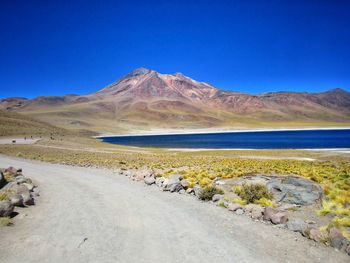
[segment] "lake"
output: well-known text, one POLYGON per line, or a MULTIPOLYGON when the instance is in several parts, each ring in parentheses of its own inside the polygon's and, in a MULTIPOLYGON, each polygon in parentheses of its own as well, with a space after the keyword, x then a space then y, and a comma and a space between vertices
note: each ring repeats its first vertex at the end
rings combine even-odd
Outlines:
POLYGON ((339 148, 350 148, 350 129, 337 129, 332 130, 299 130, 277 131, 261 131, 239 132, 224 132, 212 133, 190 134, 153 135, 121 136, 101 137, 102 141, 115 144, 121 145, 143 147, 168 148, 192 148, 215 149, 316 149, 339 148))

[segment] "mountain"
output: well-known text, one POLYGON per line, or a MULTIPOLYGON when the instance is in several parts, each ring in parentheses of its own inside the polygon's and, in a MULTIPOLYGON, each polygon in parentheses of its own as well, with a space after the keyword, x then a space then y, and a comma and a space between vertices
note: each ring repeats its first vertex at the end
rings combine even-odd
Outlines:
POLYGON ((142 130, 171 129, 221 128, 285 127, 306 126, 344 126, 350 124, 350 93, 341 89, 336 89, 321 93, 291 92, 274 92, 255 95, 240 92, 226 91, 218 89, 207 83, 194 80, 179 73, 173 74, 161 74, 152 70, 141 68, 128 74, 119 80, 94 93, 82 96, 73 94, 62 96, 43 96, 32 99, 18 98, 8 98, 0 101, 0 109, 25 114, 42 121, 65 128, 83 129, 105 133, 138 131, 142 130))

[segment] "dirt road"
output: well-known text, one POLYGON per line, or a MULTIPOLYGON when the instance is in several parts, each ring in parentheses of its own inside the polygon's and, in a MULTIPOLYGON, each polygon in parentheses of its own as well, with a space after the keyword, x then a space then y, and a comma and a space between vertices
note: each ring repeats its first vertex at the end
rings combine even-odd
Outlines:
POLYGON ((65 166, 0 156, 0 167, 14 166, 23 168, 24 174, 32 178, 39 185, 41 194, 36 206, 19 210, 19 215, 14 218, 14 226, 0 228, 0 262, 143 262, 300 262, 349 262, 349 257, 330 248, 315 243, 291 232, 250 220, 244 216, 235 215, 226 210, 207 203, 199 202, 192 196, 160 192, 158 188, 135 182, 110 170, 65 166))

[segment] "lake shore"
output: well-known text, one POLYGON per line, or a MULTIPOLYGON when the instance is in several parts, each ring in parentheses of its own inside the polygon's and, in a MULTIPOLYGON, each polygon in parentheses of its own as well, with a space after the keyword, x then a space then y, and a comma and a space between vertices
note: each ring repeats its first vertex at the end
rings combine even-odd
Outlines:
POLYGON ((159 130, 151 132, 146 132, 114 134, 101 134, 97 136, 93 136, 93 138, 100 139, 106 137, 117 137, 140 136, 145 136, 168 135, 173 135, 196 134, 202 134, 225 133, 229 133, 252 132, 258 132, 281 131, 295 131, 318 130, 346 130, 350 129, 350 127, 309 127, 305 128, 266 128, 258 129, 260 128, 254 129, 217 129, 215 130, 211 129, 189 130, 191 129, 181 130, 159 130))

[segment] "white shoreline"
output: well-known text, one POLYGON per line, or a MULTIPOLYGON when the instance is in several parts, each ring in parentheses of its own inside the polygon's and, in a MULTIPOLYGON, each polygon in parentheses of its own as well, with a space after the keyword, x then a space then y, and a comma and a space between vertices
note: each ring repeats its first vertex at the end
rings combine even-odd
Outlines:
POLYGON ((146 136, 169 135, 179 135, 202 134, 225 133, 255 132, 259 132, 282 131, 299 131, 316 130, 314 131, 321 130, 349 130, 350 128, 350 127, 309 127, 307 128, 271 128, 263 129, 265 128, 259 129, 245 129, 223 130, 197 130, 199 131, 194 130, 190 130, 167 132, 154 132, 140 133, 118 134, 102 134, 97 136, 93 136, 93 138, 100 139, 106 137, 127 137, 146 136))

